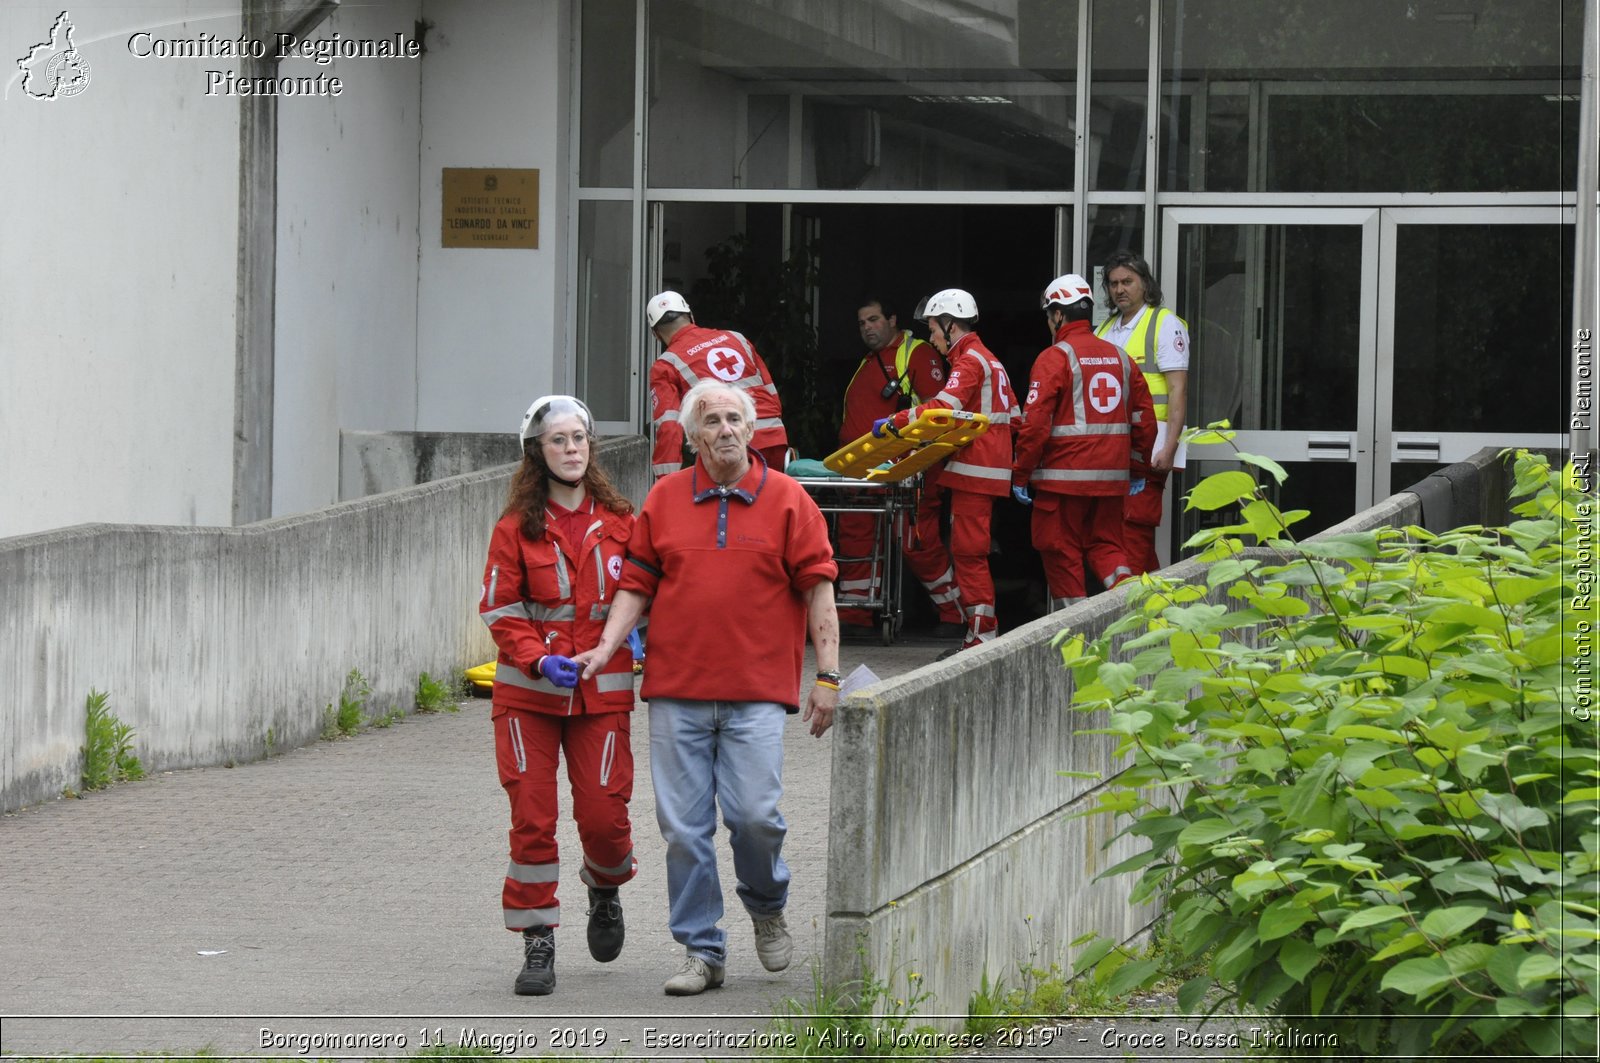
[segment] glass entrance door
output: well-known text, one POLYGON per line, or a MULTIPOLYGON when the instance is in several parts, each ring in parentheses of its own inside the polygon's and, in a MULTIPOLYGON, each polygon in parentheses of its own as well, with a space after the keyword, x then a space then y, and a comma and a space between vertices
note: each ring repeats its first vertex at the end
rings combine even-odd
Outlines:
POLYGON ((1439 467, 1460 461, 1484 447, 1563 448, 1571 369, 1567 330, 1571 318, 1573 213, 1570 209, 1546 208, 1394 208, 1382 210, 1378 350, 1379 388, 1375 426, 1374 498, 1403 490, 1439 467))
MULTIPOLYGON (((1289 471, 1288 483, 1274 490, 1281 507, 1310 509, 1311 517, 1295 528, 1302 535, 1326 528, 1484 447, 1561 447, 1570 365, 1565 337, 1571 309, 1572 210, 1560 208, 1398 208, 1306 209, 1172 208, 1164 215, 1162 284, 1169 305, 1189 322, 1194 350, 1186 421, 1192 425, 1227 419, 1238 429, 1237 447, 1274 458, 1289 471)), ((1187 472, 1175 480, 1174 500, 1205 475, 1232 465, 1230 447, 1191 447, 1187 472)), ((1177 520, 1176 545, 1200 528, 1201 514, 1184 515, 1175 500, 1167 509, 1177 520)))
MULTIPOLYGON (((1286 484, 1272 489, 1282 509, 1309 509, 1312 515, 1295 529, 1304 534, 1336 523, 1367 504, 1373 490, 1374 395, 1376 390, 1379 211, 1375 209, 1234 209, 1172 208, 1165 215, 1162 285, 1169 305, 1188 322, 1195 351, 1189 378, 1187 424, 1203 424, 1226 419, 1238 430, 1237 447, 1275 459, 1290 473, 1286 484)), ((1201 477, 1232 465, 1232 449, 1225 446, 1190 447, 1187 471, 1178 478, 1167 511, 1179 520, 1179 544, 1200 527, 1200 519, 1225 519, 1225 515, 1182 514, 1177 498, 1201 477)))

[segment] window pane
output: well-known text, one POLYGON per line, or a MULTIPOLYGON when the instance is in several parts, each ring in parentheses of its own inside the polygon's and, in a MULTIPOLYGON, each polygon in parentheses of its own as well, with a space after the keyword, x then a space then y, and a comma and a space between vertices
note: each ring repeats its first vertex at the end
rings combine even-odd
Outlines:
POLYGON ((1147 91, 1149 56, 1149 22, 1147 5, 1120 3, 1095 5, 1092 16, 1093 48, 1090 123, 1090 162, 1091 188, 1098 190, 1143 191, 1145 178, 1147 91))
POLYGON ((1576 186, 1577 125, 1576 80, 1579 74, 1582 0, 1453 0, 1448 4, 1382 0, 1187 0, 1162 6, 1162 188, 1167 191, 1408 192, 1549 191, 1576 186))
POLYGON ((630 421, 634 415, 630 407, 632 358, 629 315, 617 311, 630 290, 631 230, 632 203, 617 201, 586 201, 579 203, 578 292, 578 396, 585 401, 598 421, 630 421))
POLYGON ((1020 0, 930 8, 888 0, 657 0, 650 5, 650 183, 651 187, 945 190, 1068 189, 1073 182, 1077 0, 1020 0))
POLYGON ((584 0, 581 11, 581 87, 580 184, 589 187, 630 187, 633 183, 635 80, 635 0, 584 0))
POLYGON ((1195 349, 1189 380, 1189 423, 1204 424, 1225 418, 1240 429, 1295 430, 1355 430, 1358 416, 1357 393, 1360 351, 1360 291, 1346 279, 1360 276, 1362 231, 1355 225, 1215 225, 1193 225, 1182 229, 1179 290, 1172 308, 1187 320, 1195 349))
POLYGON ((1451 432, 1562 432, 1570 393, 1570 348, 1567 326, 1571 313, 1573 230, 1569 225, 1412 225, 1398 227, 1396 254, 1393 420, 1396 431, 1451 432), (1493 276, 1489 291, 1473 294, 1473 279, 1493 276))

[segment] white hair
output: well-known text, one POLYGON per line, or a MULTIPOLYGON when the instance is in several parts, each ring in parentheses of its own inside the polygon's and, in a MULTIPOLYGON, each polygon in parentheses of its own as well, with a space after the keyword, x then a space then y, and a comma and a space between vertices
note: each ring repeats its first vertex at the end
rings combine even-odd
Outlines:
POLYGON ((698 453, 698 434, 701 428, 701 414, 704 403, 710 396, 720 393, 732 394, 738 398, 746 425, 745 442, 749 442, 755 431, 756 410, 753 400, 746 390, 719 380, 704 380, 694 385, 686 394, 680 407, 679 421, 685 438, 692 452, 698 453))

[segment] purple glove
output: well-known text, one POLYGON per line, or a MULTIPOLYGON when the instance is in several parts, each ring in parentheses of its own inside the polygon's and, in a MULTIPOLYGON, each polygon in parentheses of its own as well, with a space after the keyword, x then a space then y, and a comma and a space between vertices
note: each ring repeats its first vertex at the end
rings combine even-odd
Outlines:
POLYGON ((547 679, 556 686, 568 689, 576 687, 582 670, 573 659, 560 655, 550 654, 542 657, 538 664, 538 670, 547 679))
POLYGON ((871 431, 872 435, 879 438, 887 438, 893 430, 892 426, 893 416, 876 419, 874 422, 871 431))

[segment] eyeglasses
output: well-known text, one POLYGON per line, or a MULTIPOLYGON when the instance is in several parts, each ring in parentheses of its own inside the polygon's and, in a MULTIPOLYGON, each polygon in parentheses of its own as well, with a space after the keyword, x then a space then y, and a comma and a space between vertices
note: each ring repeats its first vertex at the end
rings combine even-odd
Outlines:
POLYGON ((561 434, 547 436, 541 441, 542 445, 562 450, 566 449, 569 443, 581 447, 586 446, 590 441, 590 437, 586 432, 578 431, 569 436, 561 434))

